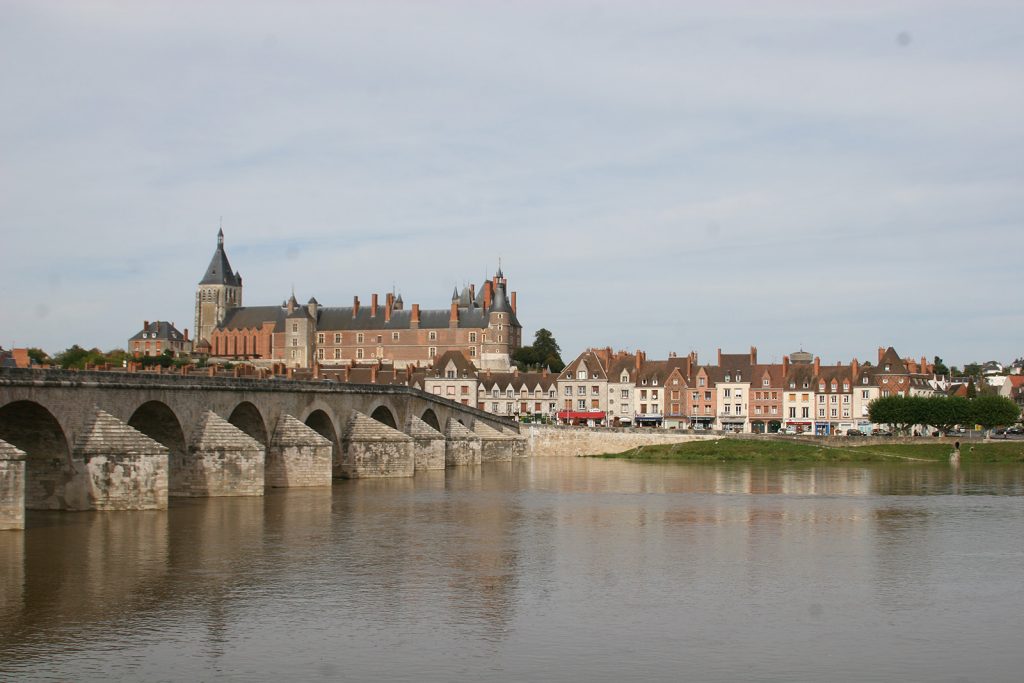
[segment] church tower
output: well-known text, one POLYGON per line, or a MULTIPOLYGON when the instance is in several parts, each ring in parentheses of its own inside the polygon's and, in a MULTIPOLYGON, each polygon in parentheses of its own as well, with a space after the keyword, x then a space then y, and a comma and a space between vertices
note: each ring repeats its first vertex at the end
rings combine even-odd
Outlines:
POLYGON ((228 311, 242 305, 242 279, 239 273, 232 271, 224 249, 224 231, 219 230, 217 238, 217 246, 210 263, 196 290, 194 337, 197 344, 202 340, 209 341, 214 328, 223 321, 228 311))

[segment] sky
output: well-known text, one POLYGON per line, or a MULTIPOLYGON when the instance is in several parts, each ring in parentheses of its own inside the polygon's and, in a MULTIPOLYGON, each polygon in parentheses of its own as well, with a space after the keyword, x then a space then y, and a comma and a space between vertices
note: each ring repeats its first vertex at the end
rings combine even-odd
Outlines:
POLYGON ((645 350, 651 358, 696 350, 702 361, 757 345, 763 363, 803 347, 830 362, 873 358, 878 347, 893 345, 903 356, 940 356, 951 364, 1022 357, 1021 259, 1024 237, 1024 4, 1017 0, 926 1, 572 2, 18 2, 0 1, 0 346, 39 346, 52 353, 72 345, 119 348, 150 319, 192 328, 195 293, 223 225, 228 256, 244 280, 244 303, 265 306, 295 296, 341 307, 393 289, 425 308, 447 308, 452 287, 485 280, 500 264, 517 299, 527 342, 541 326, 552 331, 567 358, 590 346, 645 350))

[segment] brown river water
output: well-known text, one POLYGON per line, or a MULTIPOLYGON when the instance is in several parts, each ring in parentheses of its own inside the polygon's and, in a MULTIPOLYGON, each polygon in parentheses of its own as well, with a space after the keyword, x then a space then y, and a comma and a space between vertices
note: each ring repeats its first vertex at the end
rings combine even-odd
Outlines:
POLYGON ((455 469, 398 480, 340 482, 330 489, 274 491, 262 498, 179 500, 162 512, 30 513, 25 532, 0 532, 0 680, 473 681, 1024 681, 1024 467, 1013 465, 715 466, 536 457, 529 461, 455 469))

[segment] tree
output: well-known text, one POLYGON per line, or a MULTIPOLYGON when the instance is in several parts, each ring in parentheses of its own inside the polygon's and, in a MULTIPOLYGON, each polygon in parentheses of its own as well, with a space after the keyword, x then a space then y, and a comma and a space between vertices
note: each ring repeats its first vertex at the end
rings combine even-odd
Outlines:
POLYGON ((27 353, 30 359, 34 362, 41 365, 49 364, 53 361, 48 354, 43 350, 35 347, 27 348, 27 353))
POLYGON ((560 348, 552 333, 545 328, 540 328, 535 334, 534 344, 522 347, 513 354, 513 360, 523 369, 548 367, 553 372, 560 372, 565 366, 560 355, 560 348))
POLYGON ((958 425, 967 424, 971 419, 971 401, 961 397, 952 397, 934 396, 926 399, 929 413, 927 423, 934 426, 943 432, 948 432, 958 425))
POLYGON ((949 374, 949 369, 944 363, 942 358, 936 355, 933 360, 934 369, 934 373, 936 374, 945 376, 949 374))
POLYGON ((1020 419, 1021 411, 1014 401, 1004 396, 992 395, 978 397, 971 402, 970 419, 987 430, 998 426, 1012 424, 1020 419))

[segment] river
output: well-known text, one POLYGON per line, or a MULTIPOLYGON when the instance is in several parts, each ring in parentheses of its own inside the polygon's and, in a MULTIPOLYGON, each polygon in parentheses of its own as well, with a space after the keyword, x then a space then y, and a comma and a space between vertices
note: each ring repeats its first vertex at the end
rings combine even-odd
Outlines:
POLYGON ((30 513, 25 532, 0 532, 0 680, 81 680, 625 681, 1019 681, 1024 674, 1024 467, 1013 465, 726 466, 640 463, 570 458, 537 458, 521 462, 452 469, 407 479, 346 481, 329 489, 273 491, 263 498, 174 500, 166 512, 30 513))

